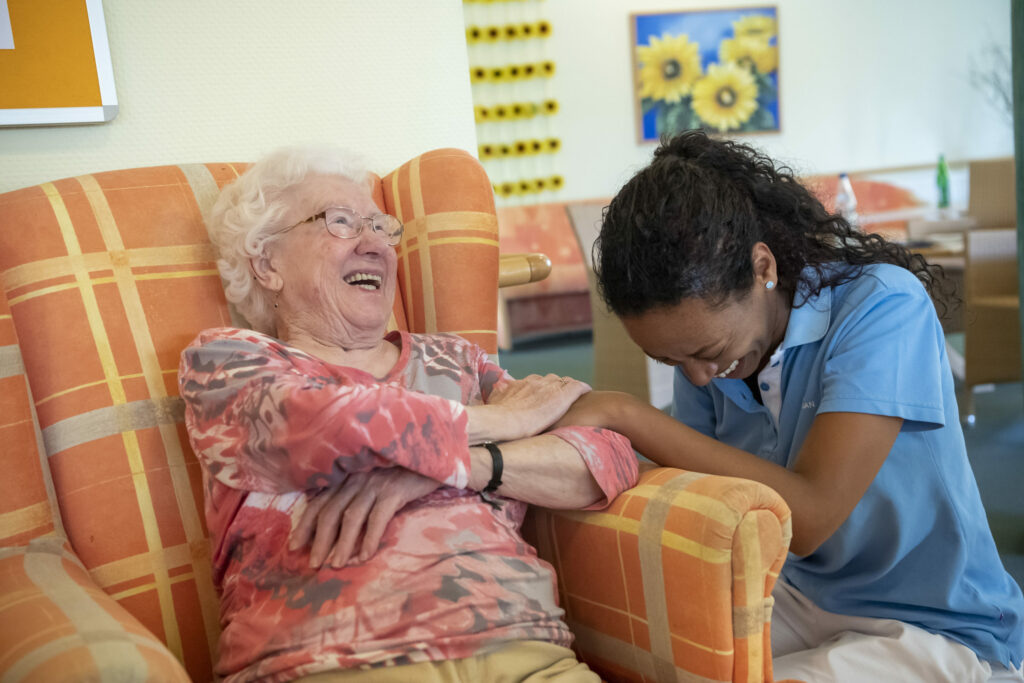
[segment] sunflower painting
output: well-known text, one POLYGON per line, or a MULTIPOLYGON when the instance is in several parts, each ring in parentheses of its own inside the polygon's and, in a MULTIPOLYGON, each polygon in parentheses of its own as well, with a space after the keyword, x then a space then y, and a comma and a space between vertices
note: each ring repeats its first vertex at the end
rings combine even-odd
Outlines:
POLYGON ((741 133, 779 130, 777 11, 775 7, 753 7, 738 9, 676 12, 655 14, 637 14, 632 16, 636 92, 642 140, 657 140, 662 135, 698 127, 720 133, 741 133))

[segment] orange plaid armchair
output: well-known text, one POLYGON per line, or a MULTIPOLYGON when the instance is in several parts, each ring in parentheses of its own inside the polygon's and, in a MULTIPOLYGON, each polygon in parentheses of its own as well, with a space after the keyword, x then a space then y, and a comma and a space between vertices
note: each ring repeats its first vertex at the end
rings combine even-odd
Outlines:
MULTIPOLYGON (((198 464, 188 445, 175 381, 179 352, 200 329, 232 323, 201 214, 242 168, 236 164, 212 163, 131 169, 65 179, 0 195, 0 432, 4 474, 0 481, 0 679, 14 681, 210 681, 219 630, 219 609, 211 577, 198 464)), ((527 531, 558 574, 561 599, 581 657, 610 681, 770 681, 770 592, 786 555, 790 534, 789 511, 776 493, 750 482, 657 468, 603 512, 532 512, 527 531)), ((499 262, 496 220, 490 182, 475 159, 458 150, 436 150, 412 160, 378 182, 377 203, 406 223, 408 235, 399 249, 400 292, 392 324, 416 331, 455 331, 494 353, 499 262)))

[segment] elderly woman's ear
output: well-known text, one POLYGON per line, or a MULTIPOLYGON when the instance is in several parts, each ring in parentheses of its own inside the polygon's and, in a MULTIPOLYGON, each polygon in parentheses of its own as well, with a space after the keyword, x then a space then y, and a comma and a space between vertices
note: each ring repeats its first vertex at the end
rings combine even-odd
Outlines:
POLYGON ((255 281, 264 289, 273 292, 279 291, 283 286, 283 278, 275 267, 269 255, 263 254, 261 256, 250 258, 250 265, 255 281))

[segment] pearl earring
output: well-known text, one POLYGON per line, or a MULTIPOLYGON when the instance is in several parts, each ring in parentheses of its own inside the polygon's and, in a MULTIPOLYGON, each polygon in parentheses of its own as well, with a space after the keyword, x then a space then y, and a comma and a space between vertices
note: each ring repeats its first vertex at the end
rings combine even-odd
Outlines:
POLYGON ((772 290, 775 286, 775 282, 773 281, 767 281, 765 284, 765 288, 768 290, 772 290))

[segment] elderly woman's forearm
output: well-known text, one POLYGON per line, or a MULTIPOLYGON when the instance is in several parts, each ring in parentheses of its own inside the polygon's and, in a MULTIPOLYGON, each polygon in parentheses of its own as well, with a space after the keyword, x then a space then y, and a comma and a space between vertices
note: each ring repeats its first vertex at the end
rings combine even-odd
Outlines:
MULTIPOLYGON (((637 476, 636 459, 627 441, 618 435, 600 430, 559 430, 558 434, 549 434, 500 444, 504 465, 499 495, 540 506, 563 509, 579 509, 605 506, 619 493, 635 484, 637 476)), ((492 475, 492 459, 486 448, 470 448, 470 488, 480 490, 486 486, 492 475)))
MULTIPOLYGON (((603 492, 579 453, 565 441, 549 434, 500 444, 504 463, 501 486, 498 491, 501 496, 544 507, 567 509, 577 509, 590 506, 602 498, 603 492)), ((470 449, 470 489, 481 490, 486 486, 492 474, 492 460, 486 448, 475 447, 470 449)))
POLYGON ((496 442, 505 441, 518 431, 511 423, 511 418, 506 410, 498 406, 484 405, 466 406, 468 443, 473 445, 488 442, 496 442))

